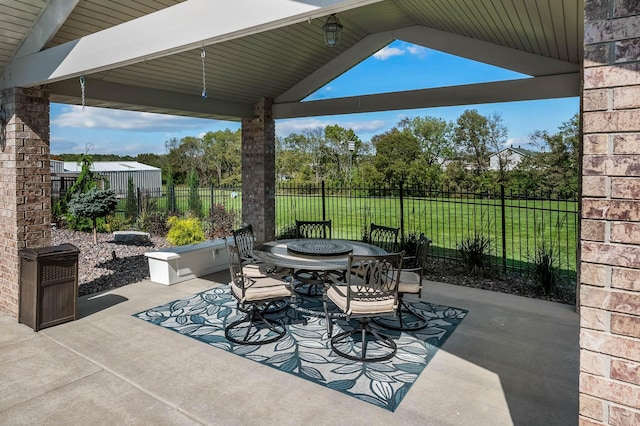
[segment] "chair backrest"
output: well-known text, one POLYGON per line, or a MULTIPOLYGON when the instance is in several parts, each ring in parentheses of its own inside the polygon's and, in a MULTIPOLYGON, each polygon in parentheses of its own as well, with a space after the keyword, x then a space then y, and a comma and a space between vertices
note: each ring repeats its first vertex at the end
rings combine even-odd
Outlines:
POLYGON ((347 275, 347 311, 349 311, 349 306, 351 301, 369 301, 373 303, 391 299, 395 299, 397 306, 399 274, 394 271, 401 270, 402 265, 403 253, 393 253, 389 254, 373 256, 357 255, 350 254, 349 259, 349 270, 351 273, 347 275))
POLYGON ((225 242, 225 246, 227 251, 230 274, 231 279, 233 283, 239 288, 244 289, 244 278, 242 266, 242 259, 238 248, 236 245, 225 242))
POLYGON ((368 242, 381 248, 392 254, 398 250, 398 237, 400 228, 396 228, 378 225, 371 223, 368 242))
POLYGON ((422 233, 421 233, 417 243, 415 259, 416 263, 416 267, 421 268, 421 272, 425 270, 428 264, 428 257, 430 246, 432 241, 422 233))
POLYGON ((331 220, 323 221, 300 221, 296 220, 296 238, 320 238, 322 239, 331 238, 331 220))
POLYGON ((255 238, 251 224, 244 227, 231 231, 234 239, 235 246, 238 250, 242 260, 253 259, 253 249, 255 241, 255 238))

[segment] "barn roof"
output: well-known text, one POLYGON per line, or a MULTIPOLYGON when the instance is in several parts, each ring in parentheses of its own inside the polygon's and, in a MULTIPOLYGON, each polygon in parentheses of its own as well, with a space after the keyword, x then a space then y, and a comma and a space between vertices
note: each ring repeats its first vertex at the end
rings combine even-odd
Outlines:
MULTIPOLYGON (((92 163, 91 169, 96 172, 126 172, 149 171, 160 171, 161 169, 141 163, 133 161, 115 161, 111 162, 105 161, 106 162, 97 161, 92 163)), ((68 172, 77 172, 81 171, 81 164, 74 162, 64 162, 64 170, 68 172)))

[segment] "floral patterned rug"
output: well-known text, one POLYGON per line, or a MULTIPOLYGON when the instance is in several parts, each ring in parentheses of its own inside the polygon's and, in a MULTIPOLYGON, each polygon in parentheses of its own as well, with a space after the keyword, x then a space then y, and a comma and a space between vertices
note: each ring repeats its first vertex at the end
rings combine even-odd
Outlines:
MULTIPOLYGON (((420 302, 410 302, 413 308, 429 320, 427 328, 414 332, 379 331, 395 339, 398 349, 396 355, 388 361, 371 363, 354 362, 338 356, 332 350, 327 335, 321 297, 298 296, 295 303, 277 315, 270 315, 283 320, 288 332, 281 340, 265 345, 238 345, 226 340, 224 332, 225 325, 245 315, 237 310, 236 301, 231 295, 227 286, 215 288, 144 311, 134 315, 143 320, 167 328, 215 347, 327 387, 391 411, 395 410, 434 355, 467 314, 466 310, 420 302)), ((345 318, 335 318, 333 334, 357 324, 357 320, 352 320, 350 325, 345 318)), ((376 350, 372 347, 368 353, 376 350)))

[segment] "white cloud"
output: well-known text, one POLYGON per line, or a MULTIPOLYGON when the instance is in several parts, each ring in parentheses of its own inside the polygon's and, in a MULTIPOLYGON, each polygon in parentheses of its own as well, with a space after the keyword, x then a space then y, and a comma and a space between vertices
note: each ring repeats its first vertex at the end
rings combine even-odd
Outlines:
POLYGON ((194 128, 201 128, 206 121, 212 121, 202 119, 140 112, 88 107, 83 111, 81 106, 74 105, 66 108, 58 115, 52 119, 52 125, 60 127, 100 129, 131 131, 173 131, 194 128))
POLYGON ((427 56, 429 52, 427 48, 420 46, 408 43, 394 43, 394 45, 390 45, 383 48, 374 54, 373 57, 380 60, 385 60, 390 58, 394 56, 402 56, 406 53, 413 56, 417 56, 419 58, 423 58, 427 56))
POLYGON ((373 57, 380 60, 385 60, 391 57, 404 55, 405 51, 401 49, 396 47, 392 47, 386 46, 377 52, 373 54, 373 57))
POLYGON ((422 58, 426 57, 428 53, 428 49, 424 47, 416 45, 408 45, 407 47, 407 51, 412 55, 422 58))
POLYGON ((376 132, 389 127, 385 120, 371 120, 353 121, 341 122, 334 120, 325 119, 307 118, 308 119, 285 120, 276 122, 276 131, 279 136, 285 137, 292 133, 300 133, 306 129, 314 129, 319 127, 323 128, 329 125, 338 125, 346 129, 351 129, 355 132, 369 133, 376 132))

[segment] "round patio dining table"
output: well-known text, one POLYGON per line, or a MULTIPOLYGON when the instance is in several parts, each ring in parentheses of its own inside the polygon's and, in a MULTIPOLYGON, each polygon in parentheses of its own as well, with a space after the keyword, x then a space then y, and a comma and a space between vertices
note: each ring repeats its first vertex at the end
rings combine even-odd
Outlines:
POLYGON ((280 267, 321 271, 330 270, 347 270, 349 254, 362 255, 382 255, 387 253, 384 249, 368 243, 357 241, 334 239, 284 239, 265 243, 254 247, 254 257, 266 264, 272 264, 280 267))

